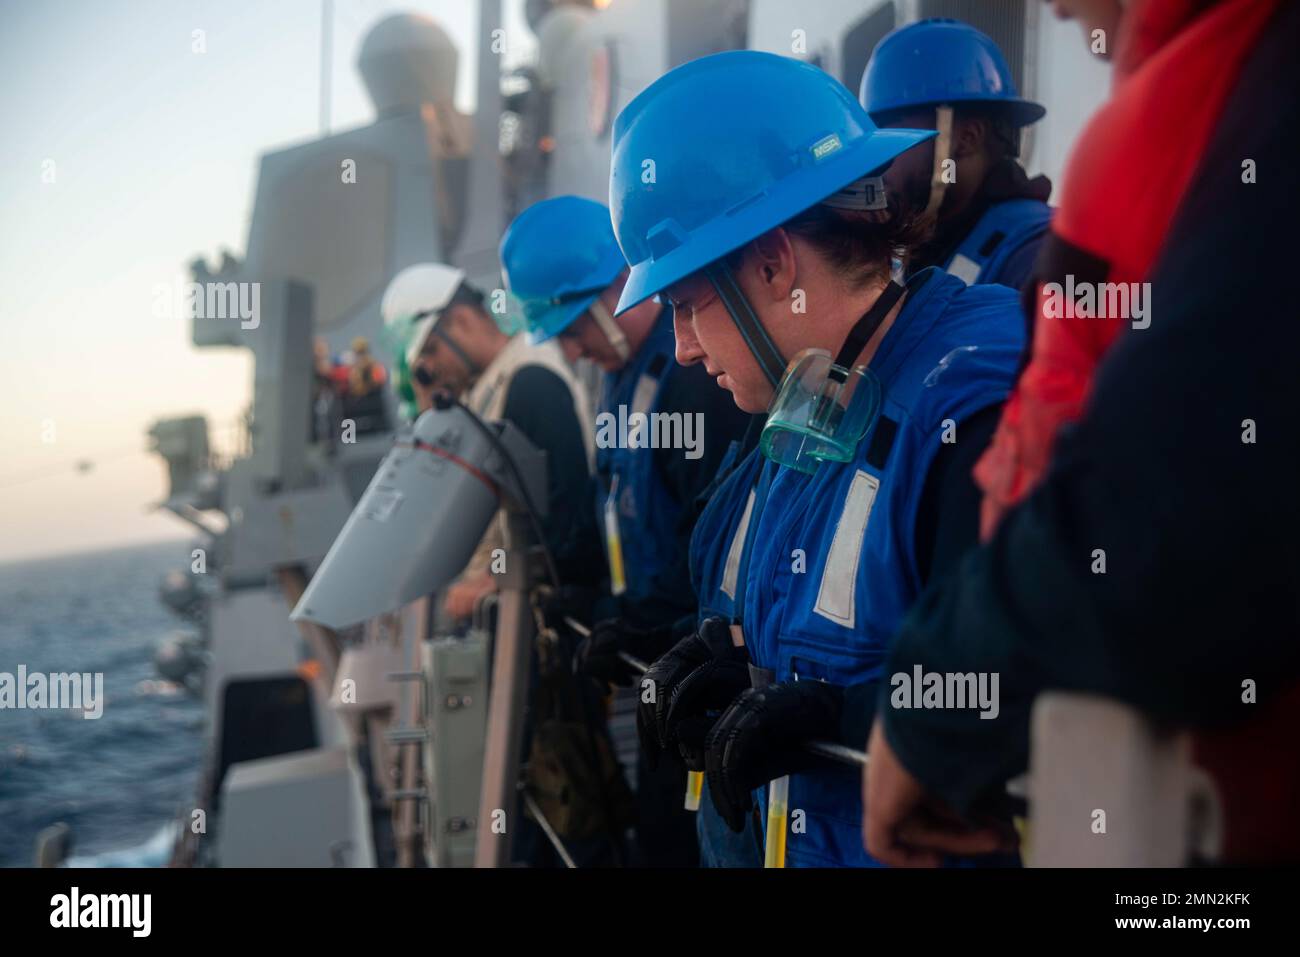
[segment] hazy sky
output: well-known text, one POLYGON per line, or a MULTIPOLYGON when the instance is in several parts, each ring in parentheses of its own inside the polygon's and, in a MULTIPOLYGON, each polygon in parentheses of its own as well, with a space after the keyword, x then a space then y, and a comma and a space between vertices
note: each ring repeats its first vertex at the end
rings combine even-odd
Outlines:
MULTIPOLYGON (((214 260, 223 247, 243 257, 259 153, 318 135, 321 3, 314 0, 6 0, 0 4, 0 61, 6 70, 0 101, 6 160, 0 168, 0 395, 0 561, 187 534, 184 525, 167 514, 145 512, 166 493, 162 460, 145 452, 144 430, 158 417, 202 411, 214 426, 232 421, 249 400, 251 363, 243 350, 193 348, 187 321, 152 318, 153 287, 188 280, 187 264, 200 253, 214 260), (99 463, 89 474, 76 474, 70 465, 84 458, 99 463), (206 53, 192 52, 195 29, 205 30, 206 53)), ((459 95, 462 108, 472 108, 473 56, 465 52, 477 14, 476 0, 335 0, 332 129, 370 123, 373 111, 353 63, 365 30, 388 13, 411 9, 437 18, 462 49, 459 95)), ((528 45, 514 2, 507 2, 507 36, 512 45, 528 45)))

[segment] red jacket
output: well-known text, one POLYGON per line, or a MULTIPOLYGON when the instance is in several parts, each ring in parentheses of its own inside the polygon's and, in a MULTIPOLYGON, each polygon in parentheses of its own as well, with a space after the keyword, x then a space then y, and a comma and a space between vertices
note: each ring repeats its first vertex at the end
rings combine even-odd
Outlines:
POLYGON ((1037 483, 1050 461, 1053 439, 1062 425, 1079 417, 1098 361, 1129 322, 1123 318, 1049 318, 1044 287, 1073 276, 1074 283, 1131 283, 1145 280, 1164 242, 1167 231, 1245 59, 1277 6, 1275 0, 1225 0, 1216 4, 1193 0, 1139 0, 1125 18, 1116 50, 1113 95, 1086 126, 1066 167, 1060 204, 1037 263, 1030 293, 1034 300, 1030 358, 1006 407, 997 434, 973 473, 984 494, 980 536, 987 541, 1007 509, 1024 497, 1037 483))

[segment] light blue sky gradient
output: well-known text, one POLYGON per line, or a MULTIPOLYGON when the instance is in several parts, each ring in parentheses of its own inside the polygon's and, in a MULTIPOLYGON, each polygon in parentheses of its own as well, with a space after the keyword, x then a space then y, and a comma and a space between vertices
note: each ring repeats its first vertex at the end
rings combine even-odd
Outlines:
MULTIPOLYGON (((187 322, 151 317, 154 286, 186 281, 188 261, 200 253, 215 261, 223 247, 243 256, 259 153, 318 136, 321 3, 317 0, 5 0, 0 3, 0 61, 6 68, 0 99, 5 148, 0 174, 0 384, 0 561, 185 534, 176 519, 145 512, 165 491, 162 460, 145 454, 143 432, 159 416, 202 411, 215 425, 233 421, 249 400, 250 362, 241 350, 193 348, 187 322), (92 473, 77 476, 69 466, 80 458, 103 462, 92 473), (192 52, 195 29, 205 30, 206 53, 192 52), (55 182, 42 182, 51 161, 55 182)), ((370 123, 373 110, 353 64, 363 35, 382 16, 406 9, 439 20, 461 48, 459 106, 472 110, 474 62, 468 42, 477 19, 476 0, 335 0, 332 123, 333 130, 370 123)), ((507 2, 507 40, 515 56, 532 45, 513 2, 507 2)))

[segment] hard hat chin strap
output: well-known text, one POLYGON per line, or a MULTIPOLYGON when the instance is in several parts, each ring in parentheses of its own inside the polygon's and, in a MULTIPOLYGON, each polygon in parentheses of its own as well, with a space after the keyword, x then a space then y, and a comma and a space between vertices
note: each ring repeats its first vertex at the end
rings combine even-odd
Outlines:
POLYGON ((480 375, 483 370, 477 363, 473 361, 464 349, 444 331, 442 331, 436 323, 429 333, 437 336, 459 359, 465 366, 471 378, 475 378, 480 375))
POLYGON ((588 311, 599 328, 619 357, 620 361, 626 362, 631 354, 630 345, 623 331, 604 304, 598 298, 588 307, 588 311))
POLYGON ((928 202, 924 213, 925 217, 936 217, 946 192, 946 182, 943 177, 945 162, 950 159, 953 118, 953 108, 947 104, 936 107, 936 124, 937 136, 935 142, 934 157, 928 202))
POLYGON ((777 390, 787 368, 787 363, 754 312, 732 273, 721 259, 705 267, 704 272, 727 310, 772 388, 777 390))

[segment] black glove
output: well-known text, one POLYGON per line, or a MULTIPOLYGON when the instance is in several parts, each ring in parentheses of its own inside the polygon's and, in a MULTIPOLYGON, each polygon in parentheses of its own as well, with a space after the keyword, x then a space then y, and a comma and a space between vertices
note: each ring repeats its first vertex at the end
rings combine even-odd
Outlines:
POLYGON ((693 771, 705 771, 704 748, 706 738, 721 713, 725 711, 739 695, 751 688, 751 678, 748 666, 748 657, 743 648, 734 648, 725 655, 711 659, 700 665, 683 679, 671 692, 667 714, 664 720, 662 737, 665 747, 675 744, 687 768, 693 771))
POLYGON ((589 637, 585 638, 578 647, 574 661, 575 671, 612 684, 627 687, 641 676, 641 671, 620 657, 620 651, 649 664, 673 647, 673 630, 671 625, 649 628, 640 628, 627 624, 623 619, 605 619, 594 626, 589 637))
POLYGON ((705 763, 709 790, 718 813, 733 831, 740 832, 752 806, 751 791, 775 779, 816 766, 820 760, 802 748, 802 742, 811 739, 835 739, 839 736, 844 689, 815 679, 779 682, 760 689, 754 687, 742 693, 716 722, 705 741, 705 763))
POLYGON ((669 651, 652 663, 640 682, 640 693, 637 711, 637 727, 643 753, 652 770, 658 766, 659 752, 669 746, 665 725, 674 689, 700 666, 717 658, 739 658, 746 661, 745 650, 732 644, 729 624, 723 618, 710 618, 702 622, 698 630, 677 642, 669 651))

